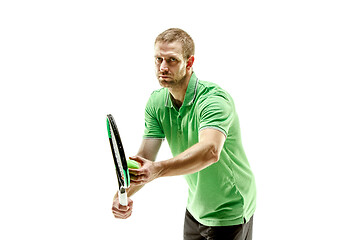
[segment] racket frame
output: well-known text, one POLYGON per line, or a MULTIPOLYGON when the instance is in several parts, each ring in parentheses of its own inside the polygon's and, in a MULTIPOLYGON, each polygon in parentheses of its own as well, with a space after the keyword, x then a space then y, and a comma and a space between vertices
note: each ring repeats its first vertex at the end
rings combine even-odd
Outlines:
POLYGON ((124 149, 121 140, 116 123, 112 115, 108 113, 107 118, 107 127, 109 140, 114 161, 115 167, 119 188, 119 200, 120 204, 126 206, 128 205, 127 200, 126 191, 125 189, 129 188, 130 184, 130 176, 124 149))

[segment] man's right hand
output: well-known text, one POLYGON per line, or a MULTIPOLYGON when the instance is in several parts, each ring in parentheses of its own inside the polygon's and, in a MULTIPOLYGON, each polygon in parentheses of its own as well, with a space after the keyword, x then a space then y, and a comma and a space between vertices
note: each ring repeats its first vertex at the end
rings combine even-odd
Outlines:
POLYGON ((112 208, 112 212, 115 218, 124 219, 129 218, 131 215, 132 214, 133 202, 129 197, 128 200, 128 206, 124 206, 120 205, 119 200, 118 192, 116 192, 116 193, 113 200, 112 208))

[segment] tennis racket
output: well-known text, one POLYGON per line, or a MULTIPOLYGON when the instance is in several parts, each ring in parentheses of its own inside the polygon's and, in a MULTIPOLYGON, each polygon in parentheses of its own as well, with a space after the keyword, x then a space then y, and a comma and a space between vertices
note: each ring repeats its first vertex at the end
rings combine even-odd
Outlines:
POLYGON ((130 186, 130 178, 129 171, 125 154, 124 150, 118 130, 114 119, 112 115, 108 113, 107 118, 107 127, 109 140, 114 161, 115 167, 119 188, 119 203, 124 206, 127 206, 128 204, 126 189, 130 186))

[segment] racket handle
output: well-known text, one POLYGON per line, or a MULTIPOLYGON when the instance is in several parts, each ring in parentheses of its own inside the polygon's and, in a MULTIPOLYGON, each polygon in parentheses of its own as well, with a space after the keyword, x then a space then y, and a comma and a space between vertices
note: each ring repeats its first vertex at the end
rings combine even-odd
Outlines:
POLYGON ((125 206, 129 205, 128 204, 127 194, 125 188, 121 187, 121 189, 119 191, 119 201, 120 205, 125 206))

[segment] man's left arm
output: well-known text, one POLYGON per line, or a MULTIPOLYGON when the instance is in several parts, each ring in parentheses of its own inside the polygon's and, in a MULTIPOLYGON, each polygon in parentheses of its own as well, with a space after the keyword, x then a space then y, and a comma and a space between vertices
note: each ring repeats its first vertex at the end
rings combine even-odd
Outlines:
POLYGON ((131 184, 138 185, 147 183, 159 177, 183 175, 191 174, 199 171, 211 165, 219 160, 221 151, 226 138, 225 133, 213 128, 204 128, 199 133, 199 142, 177 156, 173 158, 164 161, 156 162, 149 161, 139 156, 131 157, 131 159, 138 161, 142 165, 140 169, 131 169, 130 171, 133 176, 131 184))

